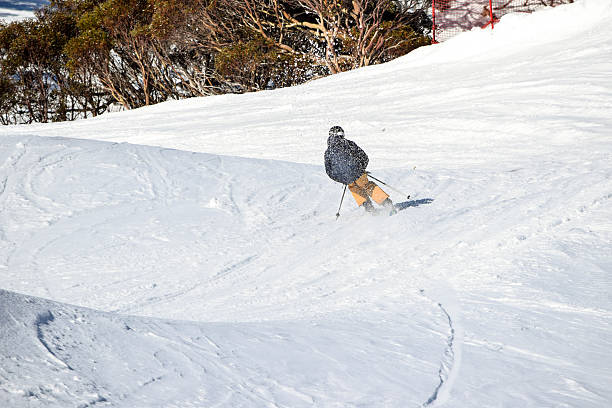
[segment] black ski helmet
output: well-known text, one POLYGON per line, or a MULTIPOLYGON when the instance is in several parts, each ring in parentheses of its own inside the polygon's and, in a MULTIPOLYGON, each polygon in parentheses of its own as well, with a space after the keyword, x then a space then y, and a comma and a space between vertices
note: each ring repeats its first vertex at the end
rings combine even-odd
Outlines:
POLYGON ((344 130, 339 126, 334 126, 330 128, 329 132, 329 136, 344 138, 344 130))

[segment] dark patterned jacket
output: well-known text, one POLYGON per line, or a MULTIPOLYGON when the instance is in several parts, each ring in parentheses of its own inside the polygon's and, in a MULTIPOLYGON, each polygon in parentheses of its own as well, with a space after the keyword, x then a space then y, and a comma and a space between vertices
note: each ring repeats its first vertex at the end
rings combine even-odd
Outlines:
POLYGON ((366 168, 369 160, 367 154, 353 142, 342 137, 336 136, 330 136, 328 139, 328 147, 324 154, 325 164, 325 168, 328 175, 332 180, 345 184, 350 184, 357 180, 360 176, 364 174, 366 168))

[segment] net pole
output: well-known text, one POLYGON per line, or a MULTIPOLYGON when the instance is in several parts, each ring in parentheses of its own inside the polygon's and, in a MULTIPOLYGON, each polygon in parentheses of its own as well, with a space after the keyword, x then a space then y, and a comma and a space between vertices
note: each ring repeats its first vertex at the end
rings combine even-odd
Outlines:
POLYGON ((433 0, 432 3, 432 31, 433 35, 432 39, 432 43, 435 44, 437 43, 436 38, 436 19, 435 10, 436 0, 433 0))

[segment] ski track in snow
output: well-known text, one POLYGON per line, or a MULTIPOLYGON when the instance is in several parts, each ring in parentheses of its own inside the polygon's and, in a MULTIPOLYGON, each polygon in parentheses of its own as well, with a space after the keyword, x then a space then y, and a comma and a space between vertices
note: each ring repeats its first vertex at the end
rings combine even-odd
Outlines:
MULTIPOLYGON (((423 407, 432 406, 437 406, 441 405, 447 401, 458 372, 460 369, 461 344, 458 344, 462 337, 462 329, 459 328, 456 321, 454 322, 449 313, 441 303, 436 303, 439 308, 442 313, 446 318, 448 322, 449 335, 446 341, 446 345, 443 356, 440 363, 440 367, 438 371, 439 382, 435 389, 426 402, 422 404, 423 407)), ((435 303, 432 299, 425 295, 425 290, 420 290, 421 294, 426 297, 431 301, 435 303)))
POLYGON ((57 356, 47 342, 45 341, 43 333, 43 326, 47 325, 54 320, 54 317, 50 310, 46 312, 39 314, 36 319, 35 325, 36 327, 37 337, 40 342, 47 351, 52 358, 73 372, 73 368, 59 358, 57 356))
POLYGON ((454 360, 453 341, 454 343, 454 330, 452 325, 452 321, 450 317, 440 303, 439 305, 441 310, 447 315, 450 329, 450 335, 447 342, 448 347, 445 350, 444 359, 441 364, 438 374, 440 381, 438 385, 431 396, 423 406, 428 406, 432 405, 438 401, 439 394, 442 388, 445 384, 448 379, 448 366, 452 367, 454 360))

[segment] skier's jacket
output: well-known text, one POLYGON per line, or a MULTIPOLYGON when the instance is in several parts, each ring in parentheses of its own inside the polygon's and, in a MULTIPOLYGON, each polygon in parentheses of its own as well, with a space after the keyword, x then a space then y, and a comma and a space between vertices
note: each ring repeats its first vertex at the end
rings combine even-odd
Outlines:
POLYGON ((332 180, 345 184, 351 184, 364 174, 366 168, 369 160, 367 154, 359 147, 355 143, 340 136, 333 135, 328 137, 328 147, 324 154, 325 164, 325 168, 328 175, 332 180))

